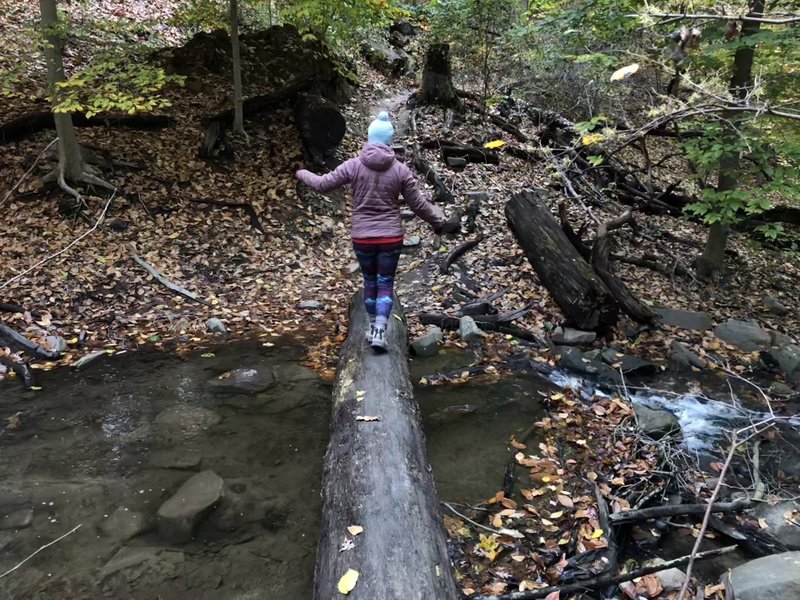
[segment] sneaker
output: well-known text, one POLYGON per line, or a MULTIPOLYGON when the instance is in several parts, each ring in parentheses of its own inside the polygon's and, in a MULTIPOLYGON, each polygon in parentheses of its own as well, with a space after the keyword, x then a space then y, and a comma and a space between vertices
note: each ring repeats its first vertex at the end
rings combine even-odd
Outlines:
POLYGON ((375 325, 370 323, 366 332, 366 340, 367 344, 371 344, 375 331, 375 325))
POLYGON ((371 339, 370 344, 373 349, 378 352, 384 352, 387 350, 387 346, 385 338, 385 330, 381 328, 375 328, 371 339))

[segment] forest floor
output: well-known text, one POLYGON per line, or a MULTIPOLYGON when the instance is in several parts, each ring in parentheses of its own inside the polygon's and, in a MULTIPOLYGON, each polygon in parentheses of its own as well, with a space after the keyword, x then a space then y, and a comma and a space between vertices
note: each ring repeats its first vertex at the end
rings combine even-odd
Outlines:
MULTIPOLYGON (((22 308, 2 315, 4 323, 43 343, 49 335, 62 336, 69 348, 58 361, 33 364, 42 370, 71 364, 90 351, 116 352, 150 346, 182 353, 216 343, 220 337, 207 331, 206 322, 215 316, 224 322, 228 339, 260 337, 269 345, 271 336, 294 335, 307 341, 307 364, 332 381, 339 348, 347 331, 347 303, 360 284, 348 238, 348 205, 346 195, 317 196, 299 189, 293 173, 303 165, 303 149, 288 109, 274 110, 246 124, 250 142, 238 142, 235 164, 198 159, 203 132, 201 118, 225 105, 229 95, 227 78, 211 76, 197 92, 175 87, 168 92, 176 127, 155 132, 85 127, 78 132, 82 144, 107 150, 117 159, 138 163, 142 168, 106 174, 117 189, 112 199, 89 191, 85 196, 95 220, 109 203, 104 223, 66 252, 54 256, 94 225, 59 214, 60 192, 37 182, 54 165, 51 157, 33 161, 55 137, 51 130, 0 148, 0 180, 5 191, 21 181, 15 194, 0 196, 4 218, 0 222, 0 301, 22 308), (133 260, 141 256, 172 281, 196 293, 203 302, 192 302, 165 289, 133 260), (221 201, 249 203, 255 210, 265 233, 254 229, 246 213, 212 205, 221 201), (306 301, 318 301, 319 308, 298 308, 306 301)), ((434 150, 423 151, 444 178, 463 209, 466 192, 486 192, 475 225, 486 238, 445 275, 423 266, 436 263, 464 238, 435 238, 428 227, 416 220, 407 223, 407 237, 420 236, 420 244, 403 255, 403 300, 412 336, 426 331, 416 316, 423 311, 457 314, 466 281, 472 294, 480 297, 507 290, 494 304, 501 312, 529 306, 531 310, 514 324, 546 337, 564 317, 540 282, 505 223, 504 205, 514 191, 559 187, 549 167, 502 154, 499 165, 469 164, 462 170, 449 169, 434 150)), ((608 547, 587 479, 599 469, 614 469, 614 490, 655 469, 662 458, 651 444, 620 426, 631 419, 631 406, 615 397, 585 405, 578 404, 570 393, 549 396, 554 415, 538 425, 551 437, 516 459, 540 484, 520 491, 529 507, 498 494, 492 501, 492 527, 502 528, 505 520, 534 520, 550 551, 569 544, 587 550, 608 547)), ((725 276, 713 284, 616 262, 616 273, 648 305, 703 311, 717 324, 730 319, 749 319, 795 339, 800 338, 800 266, 793 252, 762 247, 743 234, 732 235, 725 276), (763 302, 767 294, 787 305, 788 314, 777 317, 763 302)), ((654 359, 667 358, 672 341, 682 341, 714 369, 726 368, 745 377, 765 371, 757 353, 747 354, 720 341, 712 332, 660 327, 640 331, 625 321, 594 345, 654 359)), ((522 554, 512 539, 494 536, 477 544, 475 563, 462 574, 465 591, 503 592, 510 577, 540 588, 534 576, 556 578, 538 556, 522 554), (491 563, 505 549, 512 560, 500 569, 491 563)), ((635 256, 647 251, 690 268, 707 234, 703 225, 675 217, 636 215, 640 233, 625 229, 617 235, 619 254, 635 256)), ((338 153, 341 160, 358 154, 367 126, 379 107, 401 111, 397 102, 416 86, 416 77, 391 81, 361 63, 361 85, 347 108, 348 133, 338 153)), ((514 139, 468 110, 449 137, 471 143, 514 139)), ((512 337, 488 333, 475 362, 504 368, 506 359, 522 347, 512 337)), ((445 114, 441 109, 423 107, 417 117, 420 138, 440 138, 445 114)), ((6 121, 31 109, 30 100, 0 100, 0 112, 6 121)), ((619 215, 625 208, 612 202, 593 209, 600 221, 619 215)), ((445 521, 451 538, 463 541, 465 521, 453 518, 445 521)), ((530 357, 555 365, 556 359, 547 347, 529 349, 530 357)), ((579 205, 568 208, 576 230, 588 217, 579 205)), ((446 335, 445 346, 467 346, 454 333, 446 335)), ((534 139, 537 127, 521 121, 520 128, 534 139)), ((408 147, 412 140, 407 130, 395 141, 408 147)), ((42 91, 30 80, 23 88, 42 91)), ((246 93, 262 91, 255 83, 246 93)))

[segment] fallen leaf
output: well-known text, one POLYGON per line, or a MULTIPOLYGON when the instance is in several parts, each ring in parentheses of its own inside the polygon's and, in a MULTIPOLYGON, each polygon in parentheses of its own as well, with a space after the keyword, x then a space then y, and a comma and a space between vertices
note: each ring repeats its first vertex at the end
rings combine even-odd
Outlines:
POLYGON ((610 81, 618 81, 623 80, 629 77, 639 71, 640 67, 639 63, 633 63, 633 64, 623 67, 615 71, 610 77, 610 81))
POLYGON ((350 568, 340 579, 337 587, 339 592, 345 595, 349 594, 355 587, 359 576, 359 572, 350 568))
POLYGON ((364 527, 357 525, 352 525, 347 527, 348 532, 352 535, 356 536, 360 534, 364 531, 364 527))
POLYGON ((563 506, 567 508, 574 508, 574 503, 572 499, 560 493, 557 497, 558 502, 563 506))
POLYGON ((507 142, 500 140, 495 140, 484 144, 484 148, 489 149, 494 149, 499 148, 507 144, 505 143, 507 142))
POLYGON ((201 355, 201 358, 211 358, 215 357, 215 354, 210 352, 209 353, 205 353, 201 355))

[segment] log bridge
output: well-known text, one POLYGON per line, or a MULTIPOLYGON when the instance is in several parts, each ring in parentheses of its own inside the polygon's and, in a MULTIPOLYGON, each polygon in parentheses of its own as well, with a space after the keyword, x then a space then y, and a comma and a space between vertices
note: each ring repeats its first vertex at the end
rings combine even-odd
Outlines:
POLYGON ((387 331, 388 353, 376 354, 365 342, 367 319, 360 292, 351 301, 349 334, 342 349, 333 396, 330 441, 324 460, 322 526, 315 571, 314 600, 329 600, 345 597, 337 590, 340 579, 351 569, 359 572, 357 583, 347 597, 354 600, 454 600, 460 598, 449 558, 436 490, 427 458, 419 408, 413 396, 407 360, 407 332, 398 301, 387 331))

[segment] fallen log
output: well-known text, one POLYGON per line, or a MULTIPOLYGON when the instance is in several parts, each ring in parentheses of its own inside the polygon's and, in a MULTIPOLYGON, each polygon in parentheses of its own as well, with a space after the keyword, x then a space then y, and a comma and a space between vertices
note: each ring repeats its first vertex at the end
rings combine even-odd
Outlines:
POLYGON ((333 397, 330 443, 324 459, 322 524, 315 571, 314 600, 328 600, 340 596, 336 585, 349 568, 359 572, 357 584, 347 597, 355 600, 455 600, 460 597, 449 558, 435 487, 427 458, 419 408, 413 397, 407 361, 407 334, 405 325, 397 312, 390 320, 386 338, 389 352, 377 355, 364 343, 367 321, 361 294, 356 294, 350 306, 350 331, 342 350, 333 397), (347 528, 354 525, 364 528, 360 535, 351 535, 347 528))
POLYGON ((478 147, 460 143, 449 140, 437 140, 427 140, 421 145, 427 149, 439 149, 444 160, 448 158, 463 158, 469 162, 476 163, 499 164, 499 156, 496 152, 478 147))
POLYGON ((176 284, 169 280, 151 265, 136 254, 133 258, 135 262, 143 268, 151 275, 162 285, 172 291, 189 299, 207 306, 211 306, 208 302, 199 297, 194 293, 176 284))
POLYGON ((57 349, 52 351, 45 348, 9 327, 4 324, 0 323, 0 347, 4 346, 25 352, 29 357, 38 359, 49 360, 55 360, 60 357, 60 353, 57 349))
POLYGON ((568 585, 546 587, 535 590, 519 592, 513 592, 501 595, 485 595, 473 596, 471 600, 532 600, 542 598, 546 598, 552 594, 558 593, 566 597, 574 593, 580 593, 590 589, 597 589, 622 583, 664 570, 682 566, 694 561, 717 557, 734 551, 737 547, 736 545, 700 552, 693 555, 688 555, 667 561, 633 570, 613 576, 606 575, 590 580, 584 580, 579 583, 568 585))
POLYGON ((340 143, 346 131, 346 120, 336 105, 320 96, 311 94, 302 93, 298 95, 294 111, 295 121, 304 143, 309 152, 314 156, 320 156, 332 149, 340 143))
MULTIPOLYGON (((676 504, 650 507, 646 508, 615 513, 610 516, 610 524, 615 525, 645 521, 651 519, 688 515, 704 515, 708 509, 708 504, 676 504)), ((739 500, 739 501, 716 503, 711 507, 711 513, 717 513, 737 512, 752 507, 754 503, 750 500, 739 500)))
MULTIPOLYGON (((88 117, 83 113, 72 113, 72 122, 75 127, 114 127, 144 130, 159 130, 174 126, 176 122, 174 118, 164 115, 143 114, 127 115, 120 115, 110 114, 88 117)), ((52 111, 44 110, 25 114, 0 126, 0 146, 20 141, 42 131, 56 128, 52 111)))
POLYGON ((451 250, 444 258, 440 264, 440 274, 447 274, 453 263, 461 256, 470 250, 478 246, 483 241, 484 237, 482 234, 473 239, 463 242, 451 250))
POLYGON ((4 302, 0 302, 0 311, 5 312, 20 313, 24 313, 25 309, 17 304, 4 302))
MULTIPOLYGON (((510 335, 516 338, 533 343, 540 347, 542 347, 546 345, 543 339, 535 333, 531 331, 507 324, 509 322, 499 320, 500 315, 487 315, 483 316, 473 316, 473 318, 480 329, 505 335, 510 335)), ((422 313, 417 316, 423 325, 434 325, 446 330, 458 330, 460 326, 460 318, 438 313, 422 313)))
POLYGON ((588 330, 606 329, 614 325, 618 318, 618 304, 609 290, 571 243, 538 193, 527 191, 514 194, 505 207, 505 214, 511 229, 524 252, 543 284, 548 290, 564 313, 569 323, 579 329, 588 330))

